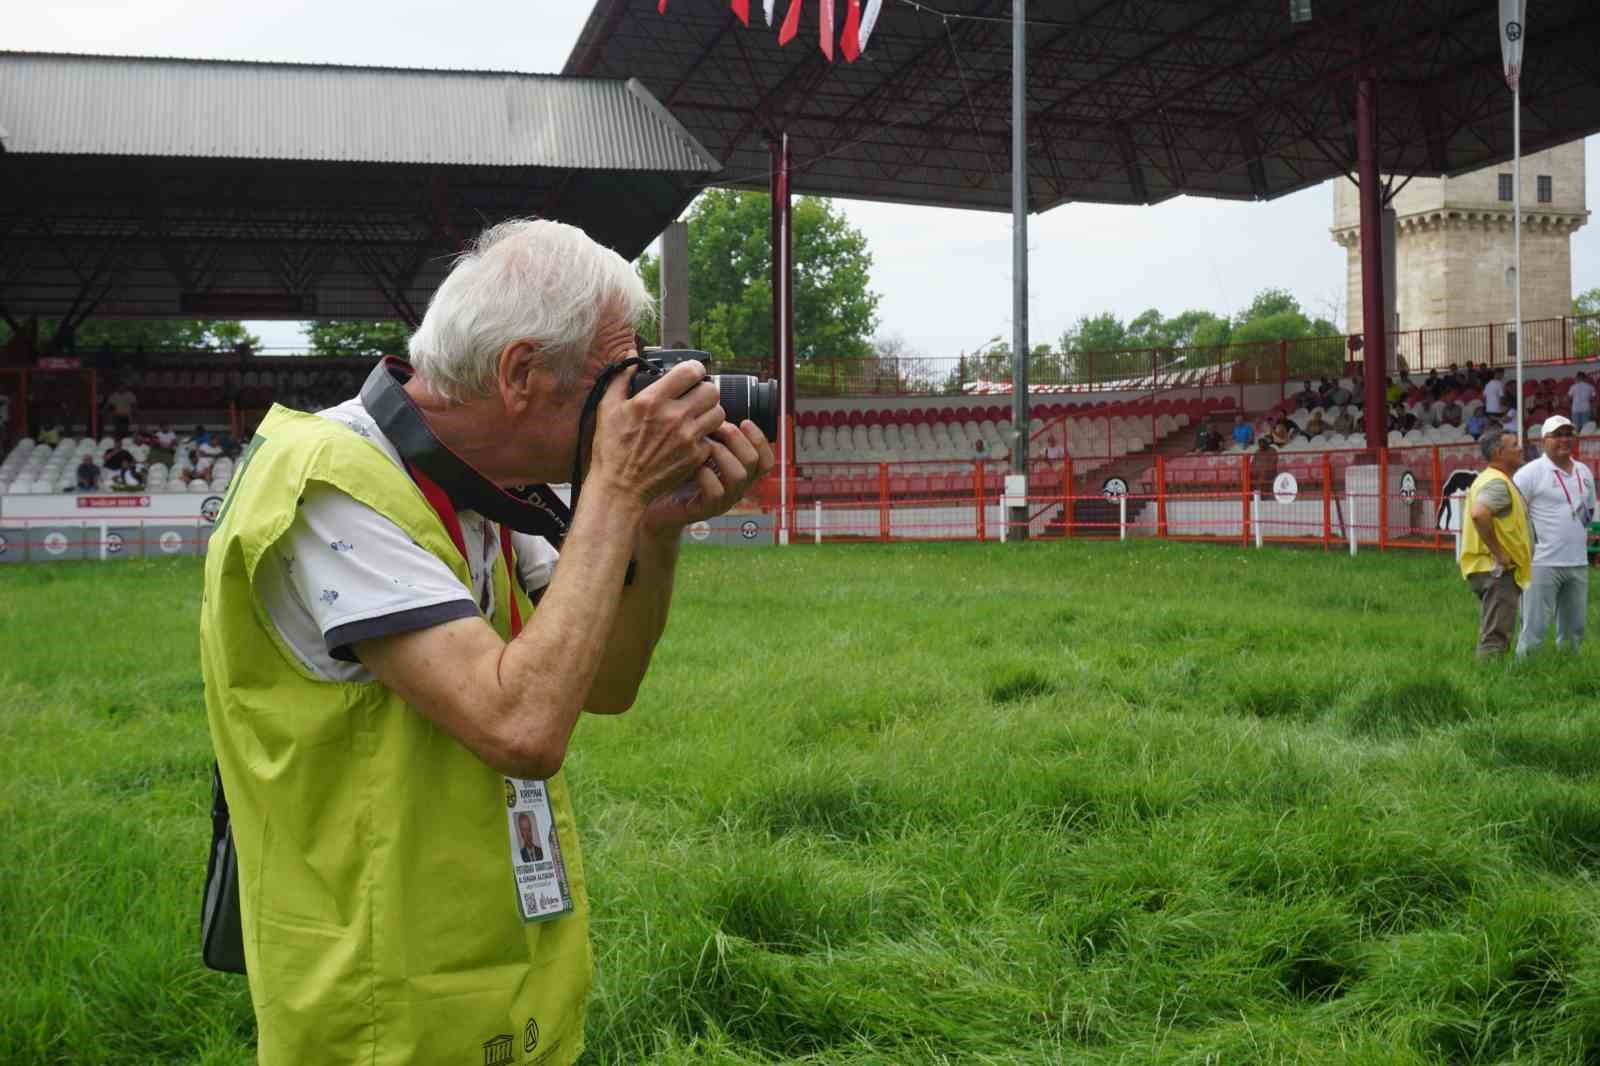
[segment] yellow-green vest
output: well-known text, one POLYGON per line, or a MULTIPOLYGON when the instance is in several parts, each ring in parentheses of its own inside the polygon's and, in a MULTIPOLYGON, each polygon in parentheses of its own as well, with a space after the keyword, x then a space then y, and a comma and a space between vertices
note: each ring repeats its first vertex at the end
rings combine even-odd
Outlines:
MULTIPOLYGON (((569 1064, 582 1050, 584 1005, 592 974, 584 873, 564 774, 550 779, 549 788, 575 911, 551 922, 524 923, 517 903, 503 777, 379 683, 335 683, 310 677, 250 591, 261 556, 290 526, 307 483, 330 484, 387 516, 470 585, 466 563, 415 483, 377 446, 343 424, 274 407, 262 423, 219 516, 206 559, 201 645, 209 726, 230 806, 238 854, 245 954, 258 1025, 260 1066, 569 1064)), ((502 565, 496 567, 493 626, 508 640, 511 582, 502 565)), ((534 610, 519 587, 515 590, 524 619, 534 610)))
POLYGON ((1496 537, 1515 567, 1514 579, 1520 588, 1527 588, 1531 580, 1532 540, 1525 505, 1520 491, 1512 480, 1500 470, 1489 466, 1475 479, 1468 492, 1462 517, 1462 547, 1459 567, 1464 578, 1475 573, 1492 571, 1495 561, 1470 517, 1480 489, 1493 480, 1504 480, 1509 491, 1512 505, 1508 514, 1492 518, 1496 537))

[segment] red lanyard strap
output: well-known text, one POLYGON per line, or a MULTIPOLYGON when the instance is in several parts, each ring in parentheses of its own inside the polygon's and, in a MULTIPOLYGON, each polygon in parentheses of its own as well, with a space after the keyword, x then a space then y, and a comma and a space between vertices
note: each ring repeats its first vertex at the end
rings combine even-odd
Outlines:
MULTIPOLYGON (((1562 472, 1558 469, 1554 469, 1554 473, 1570 507, 1575 506, 1565 483, 1562 472)), ((1580 499, 1585 491, 1581 475, 1574 470, 1574 476, 1580 490, 1580 499)))
MULTIPOLYGON (((462 530, 455 506, 438 484, 414 466, 407 467, 419 489, 441 520, 454 545, 470 568, 462 530)), ((521 611, 515 595, 515 582, 517 578, 517 568, 509 530, 502 524, 500 530, 500 542, 507 573, 510 615, 510 631, 513 639, 520 633, 522 626, 521 611)))

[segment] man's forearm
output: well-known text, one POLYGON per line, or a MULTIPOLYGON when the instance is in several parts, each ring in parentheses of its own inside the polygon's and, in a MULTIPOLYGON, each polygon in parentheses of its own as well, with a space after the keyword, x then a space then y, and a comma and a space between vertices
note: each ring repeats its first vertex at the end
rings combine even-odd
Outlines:
POLYGON ((610 497, 597 486, 584 494, 551 583, 528 624, 517 638, 504 646, 499 665, 499 688, 514 720, 529 734, 517 739, 529 749, 563 751, 591 689, 602 672, 608 635, 616 629, 621 606, 624 575, 642 513, 642 504, 629 507, 626 498, 610 497))
POLYGON ((595 713, 619 713, 628 709, 633 703, 669 614, 679 553, 680 537, 677 533, 654 533, 641 531, 638 538, 634 582, 623 589, 611 636, 605 647, 600 667, 585 703, 585 709, 595 713))

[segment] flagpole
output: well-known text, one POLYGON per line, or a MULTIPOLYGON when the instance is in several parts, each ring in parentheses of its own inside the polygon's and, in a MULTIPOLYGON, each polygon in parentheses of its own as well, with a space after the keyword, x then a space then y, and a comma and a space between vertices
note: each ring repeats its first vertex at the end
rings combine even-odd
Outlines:
POLYGON ((1520 168, 1520 85, 1513 87, 1514 153, 1513 157, 1514 213, 1513 241, 1514 249, 1514 290, 1516 402, 1517 406, 1516 429, 1519 446, 1524 444, 1523 346, 1521 340, 1522 316, 1522 302, 1520 240, 1522 221, 1522 214, 1520 206, 1521 187, 1520 168))

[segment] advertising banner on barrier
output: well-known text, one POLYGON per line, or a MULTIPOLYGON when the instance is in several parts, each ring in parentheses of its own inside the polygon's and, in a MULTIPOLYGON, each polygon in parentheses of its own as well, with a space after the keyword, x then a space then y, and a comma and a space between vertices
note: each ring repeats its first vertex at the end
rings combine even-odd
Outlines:
POLYGON ((116 559, 139 559, 145 554, 143 543, 145 532, 143 528, 134 524, 113 524, 108 522, 96 527, 91 526, 91 530, 98 534, 98 558, 109 560, 116 559))
POLYGON ((0 522, 0 564, 25 562, 26 558, 26 529, 19 525, 7 525, 0 522))
POLYGON ((84 541, 87 532, 81 524, 49 523, 31 524, 27 530, 27 551, 31 561, 65 561, 80 560, 84 558, 84 541))
POLYGON ((203 552, 224 497, 219 494, 129 494, 106 495, 26 494, 0 496, 0 563, 154 558, 203 552))
POLYGON ((215 514, 222 501, 221 494, 188 494, 182 493, 143 495, 130 493, 125 495, 80 495, 28 494, 0 496, 0 519, 57 519, 98 523, 102 521, 159 518, 192 519, 215 514))

